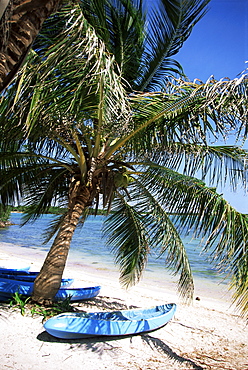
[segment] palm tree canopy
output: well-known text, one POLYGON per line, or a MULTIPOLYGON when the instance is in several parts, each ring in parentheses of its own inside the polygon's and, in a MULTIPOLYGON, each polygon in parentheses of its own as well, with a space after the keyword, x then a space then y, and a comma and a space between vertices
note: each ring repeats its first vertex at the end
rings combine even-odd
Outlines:
MULTIPOLYGON (((230 130, 236 130, 236 137, 247 137, 247 75, 231 81, 190 82, 184 79, 168 77, 167 70, 180 72, 179 66, 173 62, 168 68, 168 59, 177 52, 182 42, 190 33, 192 27, 202 14, 207 1, 160 1, 157 6, 161 14, 157 22, 167 21, 165 30, 149 36, 143 33, 147 21, 142 1, 87 2, 82 0, 81 7, 67 5, 48 22, 50 26, 41 33, 22 70, 2 97, 0 124, 4 140, 0 142, 1 202, 8 203, 21 196, 31 206, 26 220, 35 219, 53 203, 67 205, 72 182, 79 181, 93 193, 88 206, 97 209, 102 198, 103 206, 113 210, 107 220, 104 231, 121 267, 121 280, 127 285, 139 281, 151 250, 155 249, 166 256, 166 264, 179 274, 179 289, 182 294, 192 296, 193 280, 190 263, 179 233, 191 229, 199 236, 205 236, 205 248, 211 251, 214 265, 229 274, 235 290, 234 298, 243 312, 247 309, 247 250, 248 218, 233 209, 216 190, 216 186, 230 184, 234 189, 239 182, 247 188, 247 151, 239 147, 212 145, 220 138, 225 138, 230 130), (64 30, 52 32, 58 19, 64 30), (161 33, 168 32, 167 39, 161 33)), ((155 8, 150 14, 150 29, 155 29, 157 13, 155 8)), ((52 226, 50 236, 59 230, 61 219, 52 226)), ((86 209, 81 221, 88 215, 86 209)))
POLYGON ((184 42, 189 36, 193 27, 205 14, 209 0, 189 0, 185 1, 177 0, 159 0, 155 2, 140 0, 131 1, 125 0, 94 1, 84 0, 79 3, 82 9, 84 16, 87 20, 94 28, 97 34, 104 42, 109 52, 113 54, 123 76, 129 83, 134 90, 143 91, 157 90, 164 86, 166 80, 165 76, 169 77, 174 74, 182 74, 182 66, 175 60, 170 58, 179 51, 184 42))

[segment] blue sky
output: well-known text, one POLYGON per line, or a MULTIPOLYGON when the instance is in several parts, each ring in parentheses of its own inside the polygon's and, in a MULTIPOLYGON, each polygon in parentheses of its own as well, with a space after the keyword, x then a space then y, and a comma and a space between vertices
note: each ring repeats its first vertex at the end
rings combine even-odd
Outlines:
MULTIPOLYGON (((248 60, 248 0, 211 0, 208 6, 209 10, 194 28, 191 34, 175 58, 182 64, 185 74, 192 80, 197 78, 205 82, 212 74, 217 80, 225 77, 234 78, 248 67, 248 63, 244 63, 248 60)), ((225 198, 239 211, 248 214, 248 196, 244 195, 244 191, 240 189, 234 193, 227 188, 221 190, 225 198)), ((248 140, 244 147, 248 149, 248 140)))

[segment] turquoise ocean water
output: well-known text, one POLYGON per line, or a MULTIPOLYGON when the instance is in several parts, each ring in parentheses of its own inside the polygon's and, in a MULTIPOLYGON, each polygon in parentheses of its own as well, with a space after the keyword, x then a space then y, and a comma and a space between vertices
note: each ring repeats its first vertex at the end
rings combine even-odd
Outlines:
MULTIPOLYGON (((76 230, 72 242, 69 257, 71 262, 81 262, 86 265, 105 268, 110 270, 118 270, 114 262, 114 257, 110 250, 105 245, 105 241, 102 236, 101 230, 104 218, 104 216, 90 216, 85 223, 83 227, 76 230)), ((33 223, 29 223, 20 228, 21 218, 21 213, 11 213, 11 219, 12 225, 4 229, 0 229, 0 242, 9 243, 20 247, 27 248, 37 249, 45 252, 49 250, 51 243, 44 245, 43 243, 42 234, 54 216, 52 215, 45 215, 33 223)), ((183 239, 190 261, 193 273, 195 278, 211 281, 217 284, 223 280, 223 276, 220 276, 207 260, 207 256, 201 254, 200 239, 194 239, 191 234, 183 239)), ((163 257, 158 258, 155 253, 150 255, 146 269, 147 273, 153 274, 153 276, 159 276, 166 271, 163 257)))

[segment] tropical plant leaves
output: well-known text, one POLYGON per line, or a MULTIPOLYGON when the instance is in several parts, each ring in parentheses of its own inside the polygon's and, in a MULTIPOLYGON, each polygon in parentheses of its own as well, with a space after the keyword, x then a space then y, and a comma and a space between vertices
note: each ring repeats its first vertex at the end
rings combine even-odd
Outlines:
MULTIPOLYGON (((175 79, 170 76, 183 72, 179 64, 171 59, 189 35, 193 26, 202 17, 207 1, 186 0, 158 1, 148 19, 144 11, 144 2, 124 0, 114 1, 106 0, 82 1, 80 5, 68 3, 51 18, 37 40, 22 70, 1 98, 0 113, 0 125, 2 136, 0 141, 1 201, 7 203, 23 197, 30 206, 26 221, 35 219, 56 201, 67 205, 71 181, 79 181, 92 190, 93 204, 88 203, 97 210, 101 201, 111 212, 105 227, 105 234, 120 266, 122 282, 126 285, 135 284, 141 277, 151 251, 156 251, 165 261, 165 265, 178 275, 179 292, 185 297, 193 297, 193 278, 189 260, 180 236, 182 231, 193 230, 197 236, 205 236, 203 247, 211 253, 213 264, 231 278, 231 285, 235 290, 234 299, 241 311, 247 310, 247 217, 234 210, 215 189, 219 185, 236 187, 238 183, 247 189, 247 151, 237 147, 215 145, 218 139, 224 139, 231 129, 241 141, 247 136, 247 75, 242 75, 239 79, 218 81, 211 79, 205 83, 175 79), (150 29, 157 30, 150 36, 150 29), (151 92, 158 87, 161 91, 151 92)), ((65 216, 53 222, 47 234, 47 241, 57 232, 65 216)), ((86 209, 81 218, 82 225, 88 213, 86 209)))

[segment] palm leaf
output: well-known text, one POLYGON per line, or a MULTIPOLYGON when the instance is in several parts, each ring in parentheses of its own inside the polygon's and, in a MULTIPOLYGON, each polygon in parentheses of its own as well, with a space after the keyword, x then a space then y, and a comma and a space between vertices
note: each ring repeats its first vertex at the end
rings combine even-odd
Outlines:
POLYGON ((176 54, 182 46, 185 41, 189 36, 193 27, 202 17, 206 11, 206 7, 210 0, 189 0, 185 1, 177 0, 161 0, 152 4, 148 14, 148 30, 146 42, 147 46, 143 57, 143 61, 141 67, 142 72, 137 82, 136 90, 145 91, 160 90, 166 81, 166 77, 177 73, 182 74, 182 69, 179 63, 169 57, 176 54))
POLYGON ((79 2, 84 15, 84 16, 94 29, 96 33, 104 42, 109 52, 113 54, 123 77, 128 82, 130 86, 133 86, 135 80, 140 66, 140 62, 144 48, 144 16, 142 12, 142 0, 131 1, 127 0, 120 0, 116 1, 108 0, 104 1, 100 0, 96 1, 83 0, 79 2))
MULTIPOLYGON (((238 291, 245 292, 246 281, 240 278, 246 269, 245 264, 247 261, 247 251, 248 219, 246 215, 242 215, 229 205, 213 188, 209 188, 201 181, 175 172, 164 168, 154 168, 145 171, 141 178, 144 187, 148 187, 155 196, 159 196, 160 201, 168 212, 174 214, 173 221, 177 226, 181 232, 191 230, 194 232, 196 237, 205 236, 204 249, 211 252, 213 265, 218 269, 226 272, 226 274, 231 276, 232 284, 238 291)), ((247 302, 248 296, 243 293, 242 299, 242 303, 247 302)), ((237 295, 234 295, 234 299, 237 299, 237 295)))
POLYGON ((143 215, 143 222, 150 236, 150 249, 152 250, 159 251, 159 257, 166 255, 165 263, 166 267, 169 267, 175 275, 179 274, 178 289, 181 296, 187 299, 192 299, 194 290, 193 278, 189 260, 188 259, 186 251, 178 231, 173 223, 169 214, 165 210, 158 197, 154 197, 149 188, 144 186, 139 176, 131 185, 131 191, 129 188, 129 192, 131 199, 135 199, 135 208, 137 212, 143 215))
POLYGON ((152 167, 155 162, 155 166, 160 165, 182 173, 188 176, 201 178, 203 181, 207 181, 208 185, 222 188, 228 185, 235 191, 238 185, 243 187, 245 189, 247 182, 247 178, 246 165, 248 158, 247 150, 234 146, 208 146, 193 144, 172 143, 167 148, 156 150, 154 147, 151 152, 147 150, 145 151, 141 149, 138 156, 136 156, 136 164, 140 163, 141 164, 150 166, 152 167), (143 158, 150 158, 147 161, 143 158), (140 162, 138 161, 140 157, 140 162))
MULTIPOLYGON (((68 210, 65 209, 65 212, 62 214, 58 216, 54 216, 53 221, 52 219, 49 223, 49 225, 45 230, 42 235, 43 237, 43 244, 46 244, 56 235, 64 221, 65 218, 68 214, 68 210)), ((82 227, 89 214, 89 210, 87 209, 85 209, 81 217, 80 218, 80 222, 78 225, 78 227, 82 227)))
POLYGON ((4 204, 9 204, 21 198, 30 206, 30 211, 27 216, 26 221, 32 218, 34 219, 38 217, 41 213, 45 213, 54 202, 65 199, 67 194, 68 184, 66 184, 66 178, 65 176, 68 172, 63 163, 53 159, 49 160, 33 154, 29 152, 18 152, 14 153, 1 153, 0 159, 1 179, 0 185, 1 195, 1 202, 4 204))
POLYGON ((182 296, 187 299, 192 299, 194 287, 191 269, 184 246, 179 235, 170 218, 158 201, 150 192, 139 183, 134 182, 132 188, 129 192, 131 199, 135 199, 135 204, 131 205, 125 200, 124 196, 116 197, 113 203, 112 213, 105 222, 104 227, 104 233, 108 240, 108 244, 112 249, 116 256, 116 262, 120 264, 121 274, 121 281, 127 286, 135 283, 140 280, 142 272, 145 268, 149 254, 155 251, 159 252, 159 256, 166 255, 165 265, 170 268, 174 274, 180 274, 178 284, 179 291, 182 296))
POLYGON ((143 225, 143 220, 141 215, 131 206, 126 202, 123 196, 117 197, 112 204, 114 212, 110 215, 106 221, 103 233, 107 238, 107 245, 111 246, 111 250, 116 256, 116 262, 120 264, 120 281, 126 286, 134 285, 138 281, 140 280, 143 271, 147 262, 148 254, 150 250, 149 236, 143 225))
POLYGON ((205 84, 190 83, 180 80, 176 80, 172 83, 169 83, 167 92, 161 93, 133 94, 130 98, 133 112, 132 121, 133 126, 129 125, 129 131, 127 135, 122 137, 116 141, 106 154, 108 157, 120 147, 126 146, 126 150, 133 153, 133 155, 139 155, 140 150, 148 149, 152 151, 154 147, 167 148, 175 143, 191 144, 196 145, 202 144, 206 146, 209 142, 223 139, 225 140, 229 131, 235 128, 237 133, 236 137, 243 140, 247 131, 247 122, 245 108, 247 97, 247 76, 243 74, 242 78, 221 82, 209 81, 205 84))

